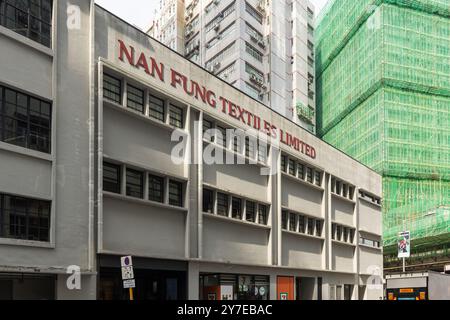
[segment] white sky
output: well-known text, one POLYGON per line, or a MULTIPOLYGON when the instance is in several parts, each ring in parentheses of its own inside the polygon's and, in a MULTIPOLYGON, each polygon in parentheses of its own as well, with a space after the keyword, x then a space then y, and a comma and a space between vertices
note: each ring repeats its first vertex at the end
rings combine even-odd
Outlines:
MULTIPOLYGON (((95 2, 128 22, 144 30, 145 30, 149 27, 151 22, 154 15, 155 10, 158 6, 160 0, 95 0, 95 2)), ((316 14, 318 14, 328 0, 310 0, 315 5, 316 9, 316 14)))

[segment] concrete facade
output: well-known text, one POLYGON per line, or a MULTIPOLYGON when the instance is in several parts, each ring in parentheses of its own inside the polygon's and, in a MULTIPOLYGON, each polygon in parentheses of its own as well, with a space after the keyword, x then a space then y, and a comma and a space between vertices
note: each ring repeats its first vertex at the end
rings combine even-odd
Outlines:
MULTIPOLYGON (((186 0, 183 15, 185 21, 184 48, 176 50, 192 61, 204 67, 221 78, 310 131, 314 133, 316 129, 314 34, 314 7, 309 0, 284 0, 280 1, 242 0, 186 0)), ((174 23, 163 27, 150 29, 149 34, 168 46, 174 41, 169 38, 165 39, 163 35, 168 33, 173 29, 174 23)), ((154 25, 161 20, 171 20, 167 11, 162 8, 157 13, 154 25)), ((178 0, 178 6, 182 5, 178 0)))
MULTIPOLYGON (((133 255, 136 277, 154 284, 164 284, 165 290, 138 289, 138 299, 181 298, 198 299, 213 296, 206 289, 206 282, 218 275, 221 281, 232 275, 252 277, 259 289, 258 298, 341 299, 380 299, 383 288, 372 288, 382 267, 382 249, 374 244, 381 242, 381 179, 379 175, 323 142, 292 122, 89 1, 79 1, 77 11, 65 0, 55 0, 53 7, 53 46, 47 48, 0 26, 0 82, 3 87, 12 88, 52 103, 51 152, 42 153, 0 141, 0 193, 51 202, 49 242, 0 238, 0 295, 7 298, 90 299, 126 298, 126 291, 116 286, 120 273, 120 256, 133 255), (209 149, 250 160, 243 149, 235 153, 230 139, 223 148, 208 139, 202 129, 208 121, 218 127, 248 130, 257 138, 270 136, 266 150, 262 141, 256 152, 264 155, 259 161, 238 165, 207 164, 203 161, 173 162, 172 151, 179 143, 172 135, 177 132, 187 146, 180 157, 187 161, 189 155, 198 160, 209 149), (111 164, 120 169, 117 192, 104 191, 106 184, 105 164, 111 164), (113 77, 121 82, 118 102, 106 97, 105 76, 113 77), (69 290, 67 284, 69 266, 79 266, 81 274, 81 290, 69 290), (130 196, 129 171, 142 173, 141 197, 130 196), (145 93, 142 113, 130 108, 130 86, 145 93), (163 187, 161 201, 150 201, 153 175, 161 178, 163 187), (152 117, 152 96, 162 99, 165 112, 160 121, 152 117), (279 290, 283 279, 295 280, 295 291, 288 296, 279 290), (175 105, 182 110, 181 128, 175 129, 172 110, 175 105), (47 292, 27 297, 25 286, 47 288, 47 292), (182 196, 179 204, 173 205, 173 182, 180 186, 182 196), (71 11, 80 14, 79 28, 70 28, 71 11), (211 203, 204 199, 204 190, 211 191, 211 203), (229 201, 224 214, 222 199, 229 201), (14 280, 26 276, 23 285, 14 280), (205 200, 211 206, 205 213, 205 200), (198 90, 190 93, 189 85, 198 90)), ((234 294, 238 297, 236 284, 234 294)))

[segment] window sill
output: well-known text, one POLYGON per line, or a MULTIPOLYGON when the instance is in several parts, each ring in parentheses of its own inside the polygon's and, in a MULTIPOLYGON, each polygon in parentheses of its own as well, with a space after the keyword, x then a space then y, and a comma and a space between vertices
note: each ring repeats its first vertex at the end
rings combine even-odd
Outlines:
POLYGON ((251 227, 258 228, 266 230, 271 230, 271 227, 266 225, 257 224, 257 223, 248 222, 244 220, 240 220, 209 213, 203 213, 203 216, 210 218, 232 223, 251 227))
POLYGON ((365 198, 359 196, 358 198, 363 201, 378 208, 382 208, 382 205, 375 203, 365 198))
POLYGON ((355 205, 356 203, 355 201, 348 198, 342 196, 335 193, 331 192, 332 197, 336 198, 337 199, 342 200, 355 205))
POLYGON ((54 51, 51 49, 41 44, 21 35, 5 27, 0 25, 0 34, 1 34, 11 39, 20 43, 37 51, 53 59, 54 57, 54 51))
POLYGON ((345 242, 336 240, 332 240, 332 243, 339 245, 347 246, 349 247, 356 248, 356 245, 352 243, 345 242))
POLYGON ((106 98, 103 98, 104 104, 116 110, 143 121, 150 123, 163 129, 173 131, 177 130, 185 133, 188 134, 188 132, 184 129, 173 126, 163 122, 159 121, 134 110, 123 106, 117 103, 106 98))
POLYGON ((241 165, 253 165, 264 168, 270 168, 270 166, 266 163, 259 161, 260 160, 256 161, 255 160, 234 151, 216 143, 208 140, 207 139, 203 139, 204 144, 207 144, 212 145, 216 148, 225 152, 229 154, 231 154, 242 160, 245 160, 246 163, 241 165))
POLYGON ((382 248, 380 247, 374 247, 362 244, 359 244, 359 247, 362 248, 370 250, 375 250, 373 251, 381 252, 382 250, 382 248))
POLYGON ((21 147, 3 142, 0 141, 0 150, 3 150, 18 154, 25 156, 34 158, 50 162, 54 161, 53 160, 53 158, 51 154, 49 154, 22 147, 21 147))
POLYGON ((323 188, 312 183, 310 183, 304 180, 297 177, 291 175, 283 171, 281 171, 283 176, 296 182, 298 182, 304 185, 315 189, 319 191, 324 191, 324 188, 323 188))
POLYGON ((125 201, 138 204, 147 206, 161 208, 185 213, 189 212, 187 208, 179 207, 153 201, 135 198, 130 197, 119 194, 103 191, 103 196, 109 198, 125 201))
POLYGON ((282 232, 288 234, 289 234, 300 237, 324 241, 325 239, 325 238, 312 235, 302 233, 298 232, 291 231, 284 229, 282 229, 282 232))
POLYGON ((55 245, 51 243, 47 242, 43 242, 24 240, 14 239, 0 238, 0 245, 10 246, 29 247, 34 248, 55 249, 55 245))
POLYGON ((243 200, 247 200, 252 202, 256 202, 263 205, 270 206, 271 206, 271 203, 270 203, 266 200, 251 198, 243 194, 237 193, 234 191, 225 189, 221 189, 213 185, 207 183, 203 183, 203 187, 207 188, 208 189, 212 189, 218 192, 227 194, 228 195, 237 198, 242 198, 243 200))

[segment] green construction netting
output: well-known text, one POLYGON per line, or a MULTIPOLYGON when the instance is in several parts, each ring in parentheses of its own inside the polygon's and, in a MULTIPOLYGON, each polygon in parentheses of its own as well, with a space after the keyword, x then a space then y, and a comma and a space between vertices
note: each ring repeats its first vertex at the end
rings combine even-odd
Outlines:
POLYGON ((387 87, 379 89, 324 135, 324 140, 370 167, 383 175, 407 178, 450 180, 450 97, 443 97, 417 93, 387 87))
POLYGON ((413 10, 389 5, 382 5, 354 35, 340 53, 317 80, 317 100, 319 113, 318 122, 319 128, 318 132, 322 135, 344 118, 358 105, 383 85, 446 96, 450 96, 450 37, 450 19, 413 10))
POLYGON ((446 17, 450 16, 450 0, 351 0, 330 0, 322 12, 318 19, 318 25, 316 29, 316 42, 317 54, 316 58, 319 63, 318 68, 318 74, 320 74, 322 69, 326 68, 330 62, 346 44, 346 43, 366 20, 375 11, 377 6, 386 3, 402 6, 429 13, 436 14, 446 17))
POLYGON ((397 241, 399 232, 407 230, 411 231, 411 238, 416 246, 421 246, 434 245, 436 241, 445 242, 450 242, 450 181, 417 180, 386 177, 383 178, 383 230, 384 246, 395 245, 397 241))

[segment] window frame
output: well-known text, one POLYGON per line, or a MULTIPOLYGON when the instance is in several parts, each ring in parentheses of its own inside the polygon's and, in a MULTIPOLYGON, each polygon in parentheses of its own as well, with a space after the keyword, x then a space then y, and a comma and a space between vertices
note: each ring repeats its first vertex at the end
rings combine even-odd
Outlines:
POLYGON ((159 203, 164 203, 165 187, 165 180, 163 177, 148 173, 148 200, 151 201, 159 203), (159 191, 154 187, 157 185, 161 187, 159 191), (159 197, 155 196, 156 192, 157 193, 159 192, 161 193, 159 197), (152 184, 152 182, 156 182, 159 184, 152 184))
POLYGON ((144 172, 139 170, 137 170, 130 168, 126 168, 126 196, 138 199, 143 199, 144 197, 144 172), (136 178, 139 174, 140 178, 140 184, 130 183, 129 181, 130 177, 129 174, 136 174, 136 178), (135 194, 135 191, 132 192, 129 188, 130 186, 134 188, 139 188, 139 192, 135 194))
POLYGON ((103 191, 117 194, 121 194, 122 184, 122 166, 117 164, 112 163, 104 160, 103 165, 103 191), (115 184, 117 189, 112 190, 110 189, 106 189, 106 185, 110 184, 109 183, 105 183, 105 168, 108 167, 111 169, 115 169, 117 173, 117 180, 115 184))
POLYGON ((182 182, 171 179, 170 178, 168 185, 168 187, 169 205, 178 207, 183 208, 184 206, 183 201, 184 203, 184 195, 183 193, 184 185, 182 182), (172 193, 173 187, 176 187, 177 193, 172 193), (177 199, 173 199, 172 196, 175 196, 173 195, 177 196, 177 199))

